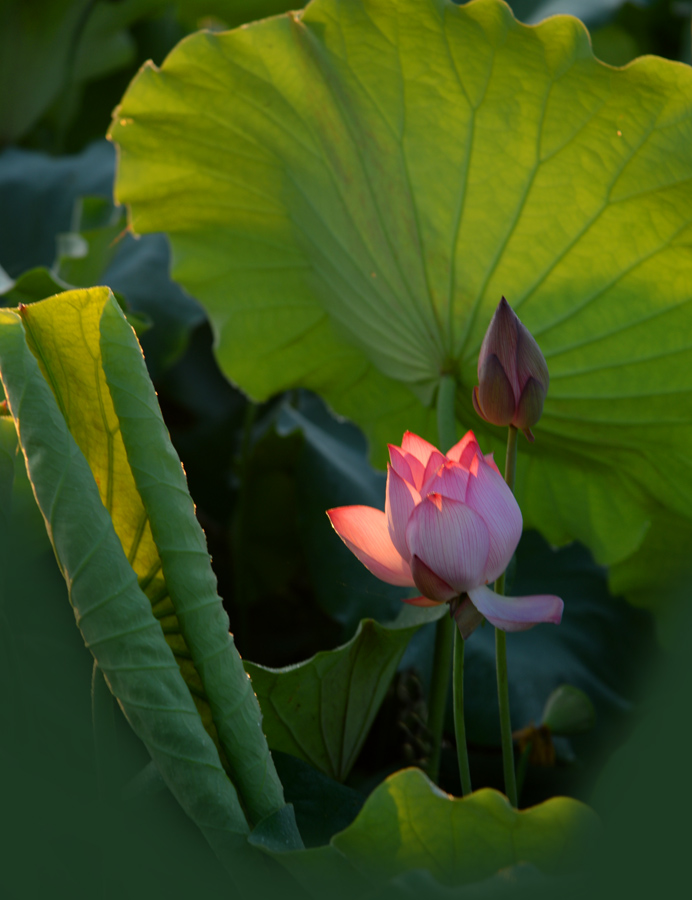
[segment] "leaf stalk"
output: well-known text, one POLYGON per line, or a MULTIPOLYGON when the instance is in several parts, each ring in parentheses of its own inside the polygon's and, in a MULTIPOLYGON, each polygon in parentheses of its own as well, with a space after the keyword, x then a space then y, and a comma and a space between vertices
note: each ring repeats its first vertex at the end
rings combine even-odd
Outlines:
MULTIPOLYGON (((503 762, 505 792, 512 806, 516 808, 518 804, 509 696, 508 675, 505 631, 495 628, 496 670, 503 762)), ((505 466, 505 481, 512 492, 514 487, 516 468, 517 427, 509 425, 505 466)), ((506 572, 495 581, 494 589, 497 594, 504 595, 506 572)))

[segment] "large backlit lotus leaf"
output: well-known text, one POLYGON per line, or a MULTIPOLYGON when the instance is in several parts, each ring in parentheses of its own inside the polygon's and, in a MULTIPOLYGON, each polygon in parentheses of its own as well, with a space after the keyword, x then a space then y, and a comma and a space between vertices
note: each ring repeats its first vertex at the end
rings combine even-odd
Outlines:
POLYGON ((485 880, 502 869, 525 862, 548 874, 562 874, 581 867, 592 855, 601 830, 596 814, 581 802, 567 797, 558 797, 517 812, 498 791, 483 788, 464 798, 455 798, 439 790, 419 769, 410 768, 397 771, 376 787, 351 825, 333 836, 329 844, 299 852, 285 852, 272 838, 269 819, 251 834, 250 841, 275 857, 306 887, 309 896, 339 899, 365 895, 391 878, 415 870, 427 870, 438 883, 451 887, 485 880))
MULTIPOLYGON (((129 206, 135 232, 168 231, 173 249, 175 277, 205 305, 216 331, 218 360, 227 375, 256 399, 299 384, 321 393, 335 410, 358 422, 370 438, 374 462, 384 464, 387 441, 398 443, 405 428, 436 439, 432 408, 441 372, 456 375, 459 430, 475 427, 483 444, 500 451, 502 431, 478 421, 470 402, 479 348, 492 313, 504 294, 539 342, 550 367, 551 385, 534 447, 521 440, 517 492, 526 520, 555 544, 580 538, 601 563, 618 564, 635 553, 654 518, 660 536, 675 533, 674 516, 689 520, 692 506, 690 337, 692 326, 692 71, 686 66, 648 56, 619 71, 595 61, 584 25, 569 17, 554 17, 533 28, 519 24, 499 0, 478 0, 460 8, 445 0, 314 0, 306 9, 223 34, 201 33, 182 41, 159 69, 147 65, 133 82, 114 118, 111 135, 121 148, 117 197, 129 206)), ((653 605, 668 594, 666 586, 640 569, 653 605)))

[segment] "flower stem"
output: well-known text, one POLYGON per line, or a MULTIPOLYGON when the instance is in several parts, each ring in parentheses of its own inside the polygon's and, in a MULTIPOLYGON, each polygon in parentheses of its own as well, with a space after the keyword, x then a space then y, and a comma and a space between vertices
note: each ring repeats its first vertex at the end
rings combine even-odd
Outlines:
MULTIPOLYGON (((463 641, 451 616, 445 615, 437 624, 429 707, 428 727, 432 740, 432 748, 427 773, 433 782, 438 780, 442 737, 449 681, 449 674, 452 652, 454 656, 453 673, 454 697, 454 723, 463 795, 471 792, 470 774, 466 742, 463 703, 463 641)), ((445 453, 456 443, 457 431, 455 411, 456 382, 450 374, 442 375, 438 391, 437 404, 437 418, 440 449, 445 453)))
POLYGON ((514 491, 516 468, 517 443, 518 431, 515 426, 509 424, 505 464, 505 480, 512 492, 514 491))
POLYGON ((463 670, 465 642, 458 629, 454 627, 453 685, 453 701, 455 734, 457 747, 459 770, 462 792, 462 797, 470 794, 472 790, 465 726, 463 688, 463 670))
POLYGON ((428 777, 437 784, 439 774, 442 736, 449 684, 450 669, 452 660, 453 632, 455 624, 449 615, 445 614, 437 623, 433 661, 433 667, 428 708, 428 716, 427 727, 431 735, 432 745, 427 771, 428 777))
POLYGON ((517 808, 517 793, 514 763, 514 756, 510 714, 506 649, 506 633, 496 627, 495 633, 496 655, 496 665, 502 746, 505 792, 513 807, 517 808))
MULTIPOLYGON (((510 710, 505 632, 496 628, 495 633, 497 683, 502 745, 504 777, 506 794, 512 806, 516 808, 518 804, 510 710)), ((509 425, 505 469, 505 480, 512 491, 514 486, 516 467, 517 428, 509 425)), ((496 593, 504 595, 505 572, 495 582, 494 589, 496 593)))
MULTIPOLYGON (((432 745, 427 769, 427 773, 432 781, 438 782, 444 717, 447 701, 453 642, 453 630, 454 624, 449 616, 445 615, 437 622, 433 661, 433 667, 428 704, 428 717, 427 726, 431 737, 432 745)), ((456 383, 451 375, 443 375, 439 385, 437 401, 437 423, 440 449, 445 452, 456 442, 456 424, 454 406, 456 383)))

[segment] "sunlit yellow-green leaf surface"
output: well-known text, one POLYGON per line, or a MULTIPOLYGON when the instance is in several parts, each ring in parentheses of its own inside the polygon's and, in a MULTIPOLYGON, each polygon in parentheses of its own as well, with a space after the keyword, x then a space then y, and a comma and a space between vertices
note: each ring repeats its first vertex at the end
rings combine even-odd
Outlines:
POLYGON ((442 372, 456 376, 459 432, 473 426, 485 448, 501 451, 503 433, 476 418, 470 400, 480 343, 496 305, 504 294, 537 340, 550 366, 551 386, 532 447, 521 438, 517 490, 527 526, 536 526, 555 545, 577 537, 590 547, 599 562, 623 567, 616 581, 649 606, 663 605, 688 563, 681 552, 663 573, 652 574, 657 545, 692 532, 692 397, 692 254, 692 72, 687 66, 647 56, 620 70, 595 61, 584 25, 570 17, 553 17, 534 27, 520 25, 500 0, 478 0, 459 8, 449 0, 314 0, 305 9, 222 34, 201 33, 184 40, 160 67, 143 67, 117 110, 110 135, 119 145, 118 199, 128 205, 135 232, 167 231, 172 242, 175 277, 206 306, 217 335, 218 360, 226 373, 256 399, 299 384, 321 393, 333 408, 365 428, 377 464, 407 428, 435 439, 433 404, 442 372))
POLYGON ((272 843, 271 836, 258 829, 250 840, 276 856, 315 896, 352 897, 403 872, 425 868, 443 885, 462 885, 487 879, 503 868, 529 862, 545 873, 556 874, 580 869, 593 851, 602 829, 595 813, 581 802, 565 797, 554 798, 529 809, 516 811, 500 792, 482 788, 466 798, 455 798, 439 790, 420 770, 411 768, 394 773, 374 790, 352 824, 333 837, 329 845, 296 853, 280 853, 272 843))

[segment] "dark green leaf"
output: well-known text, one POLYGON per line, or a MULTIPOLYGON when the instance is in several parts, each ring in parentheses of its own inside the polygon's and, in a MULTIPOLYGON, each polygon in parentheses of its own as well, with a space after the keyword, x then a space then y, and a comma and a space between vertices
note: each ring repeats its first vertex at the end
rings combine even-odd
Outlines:
POLYGON ((245 666, 251 676, 263 713, 263 724, 270 746, 299 757, 338 781, 344 780, 355 762, 409 640, 425 618, 430 619, 439 610, 420 612, 404 612, 401 618, 388 626, 383 626, 371 619, 363 620, 351 641, 335 650, 320 652, 308 661, 282 669, 268 669, 246 661, 245 666))
POLYGON ((294 851, 302 849, 303 845, 298 832, 293 807, 286 804, 259 822, 253 831, 250 842, 270 846, 275 852, 294 851))
POLYGON ((169 279, 169 246, 163 235, 151 235, 138 241, 123 231, 125 225, 111 200, 114 163, 113 148, 101 140, 78 155, 58 158, 11 148, 0 156, 0 206, 9 214, 0 220, 0 263, 16 283, 0 302, 9 306, 43 299, 74 285, 87 287, 104 283, 126 299, 128 310, 149 317, 155 326, 142 339, 152 376, 157 377, 182 355, 193 329, 204 321, 204 313, 196 302, 169 279), (67 234, 88 244, 87 256, 62 260, 61 277, 55 275, 60 264, 59 236, 67 234), (26 271, 44 267, 42 272, 26 271))
POLYGON ((335 781, 304 761, 290 754, 274 750, 275 763, 283 784, 287 802, 292 804, 303 841, 308 848, 327 844, 333 835, 350 825, 362 807, 365 800, 364 795, 353 789, 335 781))
POLYGON ((111 201, 99 197, 84 197, 74 202, 72 231, 60 233, 56 236, 57 249, 54 269, 59 277, 68 284, 75 287, 90 287, 100 283, 103 275, 119 250, 118 240, 125 235, 126 223, 122 210, 113 206, 111 201))
POLYGON ((91 713, 90 680, 93 657, 84 645, 43 521, 24 470, 23 455, 14 453, 15 433, 11 417, 0 420, 0 693, 3 726, 0 757, 3 775, 3 889, 9 897, 65 896, 77 899, 91 897, 106 884, 105 896, 144 900, 162 891, 171 898, 201 892, 208 898, 223 898, 231 889, 228 876, 197 827, 172 796, 153 760, 148 763, 159 791, 136 794, 124 787, 151 757, 118 709, 115 740, 116 768, 105 775, 114 799, 110 805, 98 792, 95 775, 91 713), (2 489, 8 461, 15 469, 9 530, 2 529, 10 508, 2 489), (37 846, 41 854, 42 866, 36 866, 37 846))
POLYGON ((7 307, 17 306, 21 303, 28 304, 50 297, 67 289, 69 285, 59 279, 47 269, 42 267, 37 267, 24 273, 17 279, 9 282, 5 290, 0 289, 0 305, 7 307))
POLYGON ((5 213, 0 220, 0 262, 12 278, 17 278, 27 270, 42 266, 50 269, 56 260, 56 234, 70 231, 73 224, 74 203, 83 195, 107 197, 112 193, 113 163, 113 149, 104 140, 93 144, 81 153, 73 156, 56 158, 40 153, 10 147, 0 154, 0 203, 5 213))
MULTIPOLYGON (((0 12, 0 146, 23 138, 50 107, 58 101, 63 118, 72 112, 73 91, 85 82, 125 66, 133 61, 135 46, 126 26, 165 5, 165 0, 124 0, 118 4, 80 0, 32 0, 31 4, 16 0, 3 0, 0 12)), ((62 121, 58 129, 62 133, 67 123, 62 121)))
POLYGON ((180 460, 170 441, 137 340, 115 303, 105 303, 100 319, 100 346, 105 376, 131 473, 156 547, 162 575, 187 648, 207 698, 232 777, 253 822, 258 822, 283 806, 283 792, 260 726, 260 709, 228 629, 228 619, 218 594, 204 534, 197 520, 180 460))

